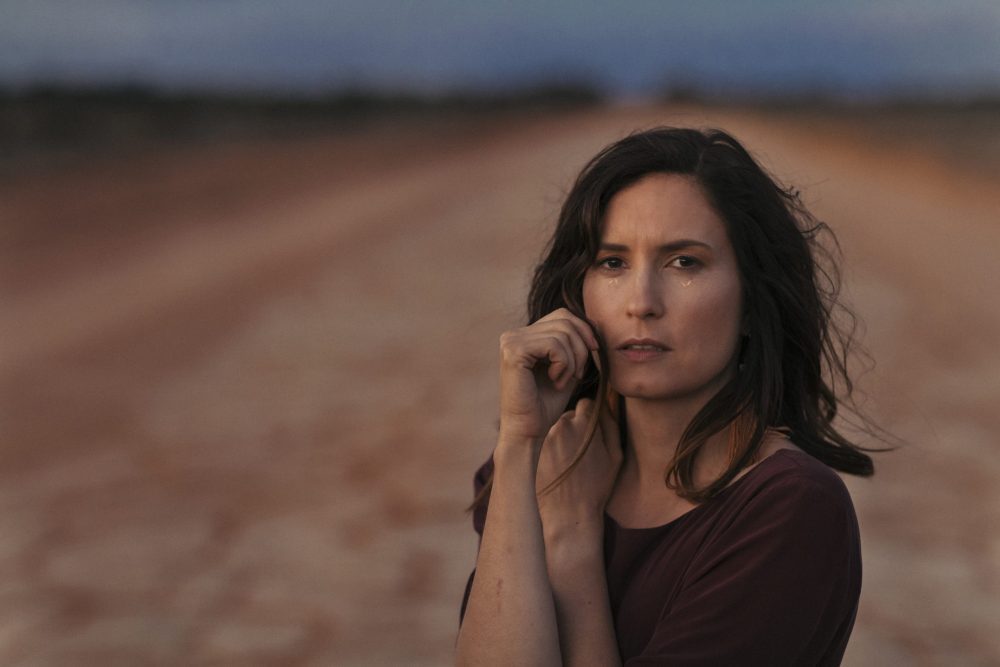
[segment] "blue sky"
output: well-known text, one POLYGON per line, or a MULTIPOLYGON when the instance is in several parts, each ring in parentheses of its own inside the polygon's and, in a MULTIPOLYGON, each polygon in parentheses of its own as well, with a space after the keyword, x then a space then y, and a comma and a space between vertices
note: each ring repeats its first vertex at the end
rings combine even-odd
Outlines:
POLYGON ((657 90, 669 83, 694 83, 712 90, 768 91, 826 89, 864 96, 903 91, 948 95, 1000 90, 1000 3, 996 0, 873 2, 850 1, 634 2, 486 2, 430 0, 419 2, 285 0, 0 0, 0 83, 20 85, 36 81, 62 81, 78 83, 143 82, 165 87, 312 91, 352 84, 433 92, 465 87, 496 89, 545 81, 586 80, 614 93, 635 94, 657 90))

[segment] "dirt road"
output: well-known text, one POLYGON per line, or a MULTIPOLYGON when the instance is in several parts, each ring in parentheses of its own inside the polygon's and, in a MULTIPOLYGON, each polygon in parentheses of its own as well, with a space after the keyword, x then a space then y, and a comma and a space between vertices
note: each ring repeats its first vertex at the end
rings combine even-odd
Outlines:
POLYGON ((499 332, 521 320, 528 276, 571 177, 597 149, 633 129, 662 123, 724 126, 742 139, 838 231, 846 258, 847 295, 867 325, 866 344, 879 366, 862 380, 872 414, 910 444, 878 459, 874 480, 849 480, 863 531, 865 566, 862 604, 846 665, 1000 665, 1000 467, 995 434, 1000 432, 1000 301, 994 292, 1000 284, 1000 199, 995 173, 957 165, 918 141, 880 139, 843 120, 673 108, 625 108, 573 114, 376 127, 357 135, 197 149, 117 160, 0 186, 0 392, 0 572, 0 664, 25 666, 142 664, 449 665, 461 591, 476 554, 474 536, 462 508, 470 500, 472 471, 489 454, 496 416, 496 342, 499 332))

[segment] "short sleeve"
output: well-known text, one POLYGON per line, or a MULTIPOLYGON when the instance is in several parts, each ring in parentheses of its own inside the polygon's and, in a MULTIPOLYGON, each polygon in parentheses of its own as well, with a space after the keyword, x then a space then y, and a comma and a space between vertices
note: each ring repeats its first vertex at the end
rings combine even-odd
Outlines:
MULTIPOLYGON (((493 471, 493 462, 492 457, 478 469, 474 476, 474 483, 473 498, 477 497, 480 492, 486 485, 493 471)), ((487 503, 483 502, 473 510, 473 527, 481 543, 487 512, 487 503)), ((460 610, 460 626, 465 613, 475 575, 474 568, 467 581, 460 610)))
POLYGON ((641 653, 625 663, 629 667, 656 665, 839 665, 855 618, 861 583, 860 546, 856 519, 847 489, 832 471, 829 480, 790 475, 762 488, 726 523, 706 539, 682 581, 677 597, 660 618, 649 642, 641 653))

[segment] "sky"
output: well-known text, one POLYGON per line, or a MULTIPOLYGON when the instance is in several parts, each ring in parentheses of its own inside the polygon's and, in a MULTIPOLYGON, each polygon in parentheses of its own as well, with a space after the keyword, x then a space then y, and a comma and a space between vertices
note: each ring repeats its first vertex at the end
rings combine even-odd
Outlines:
POLYGON ((543 83, 588 82, 618 96, 652 94, 670 86, 690 85, 713 92, 824 92, 861 96, 916 94, 945 97, 1000 92, 1000 0, 820 1, 816 0, 670 1, 522 1, 496 2, 345 0, 0 0, 0 85, 15 86, 56 82, 87 85, 140 83, 168 89, 253 90, 312 93, 349 86, 434 93, 460 89, 499 90, 543 83))

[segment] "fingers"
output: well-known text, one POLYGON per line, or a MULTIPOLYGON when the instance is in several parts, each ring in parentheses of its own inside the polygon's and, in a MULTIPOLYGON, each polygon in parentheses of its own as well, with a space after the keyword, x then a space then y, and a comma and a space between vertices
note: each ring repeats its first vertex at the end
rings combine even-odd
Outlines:
MULTIPOLYGON (((588 352, 584 343, 578 334, 569 332, 561 329, 558 333, 560 339, 564 344, 567 350, 572 355, 573 367, 573 374, 577 380, 582 379, 585 371, 588 358, 588 352)), ((565 324, 558 323, 554 326, 561 326, 565 327, 565 324)))
POLYGON ((598 349, 599 343, 590 324, 584 320, 578 317, 566 308, 560 308, 539 319, 536 323, 547 322, 564 321, 572 326, 576 332, 584 342, 588 351, 598 349))
MULTIPOLYGON (((624 458, 617 423, 608 409, 592 399, 581 398, 573 409, 565 412, 558 418, 549 431, 543 444, 539 471, 543 465, 547 473, 554 471, 559 474, 568 469, 571 462, 582 455, 580 470, 589 471, 577 474, 592 475, 597 470, 618 470, 624 458), (595 442, 586 443, 584 439, 588 432, 588 426, 594 417, 594 410, 600 410, 598 416, 598 431, 594 435, 595 442), (581 447, 587 448, 581 455, 581 447)), ((547 480, 555 476, 549 475, 547 480)))
POLYGON ((570 336, 557 328, 540 331, 529 327, 506 332, 501 337, 501 362, 508 365, 518 366, 544 373, 560 389, 565 388, 577 372, 579 355, 575 350, 570 336))
POLYGON ((572 353, 574 360, 574 374, 577 379, 582 379, 592 350, 598 348, 598 341, 589 324, 571 313, 568 309, 562 308, 548 314, 529 327, 551 332, 561 332, 561 339, 572 353))
POLYGON ((577 401, 575 408, 564 411, 550 429, 546 444, 551 440, 554 446, 559 446, 554 443, 561 443, 561 447, 570 451, 570 459, 581 445, 586 431, 586 426, 594 406, 593 400, 582 398, 577 401))
POLYGON ((547 337, 548 347, 547 357, 549 361, 548 376, 555 385, 561 389, 577 374, 577 358, 573 350, 573 346, 568 337, 560 332, 553 332, 547 337))
POLYGON ((561 391, 583 378, 593 349, 597 349, 598 339, 588 323, 562 307, 528 326, 506 332, 501 337, 501 356, 504 363, 534 370, 547 376, 557 390, 561 391))
POLYGON ((578 400, 576 404, 574 416, 579 419, 586 419, 590 417, 594 408, 594 400, 584 397, 578 400))

